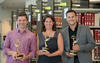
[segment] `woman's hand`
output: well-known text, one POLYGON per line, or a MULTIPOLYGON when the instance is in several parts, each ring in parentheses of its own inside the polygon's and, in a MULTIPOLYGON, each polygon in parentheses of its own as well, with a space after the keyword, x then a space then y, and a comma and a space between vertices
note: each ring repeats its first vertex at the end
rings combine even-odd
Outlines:
POLYGON ((37 54, 40 55, 44 55, 45 53, 45 52, 41 50, 37 50, 37 54))
POLYGON ((51 53, 49 51, 45 51, 44 53, 46 56, 50 56, 51 53))
POLYGON ((66 55, 71 58, 71 57, 75 56, 73 55, 68 52, 66 52, 66 55))

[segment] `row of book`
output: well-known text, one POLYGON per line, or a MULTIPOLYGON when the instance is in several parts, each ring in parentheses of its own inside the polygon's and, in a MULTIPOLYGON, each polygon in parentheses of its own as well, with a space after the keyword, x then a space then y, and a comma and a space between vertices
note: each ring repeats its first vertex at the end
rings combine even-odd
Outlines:
POLYGON ((94 39, 96 43, 100 43, 100 29, 93 29, 93 33, 94 39))
POLYGON ((94 50, 93 51, 93 55, 92 53, 93 57, 93 60, 100 60, 100 46, 96 46, 94 50))
MULTIPOLYGON (((87 26, 95 26, 95 17, 96 19, 95 13, 77 13, 77 20, 79 24, 83 24, 87 26)), ((56 25, 57 26, 61 26, 62 24, 62 17, 55 17, 56 25)))
POLYGON ((94 26, 95 24, 95 13, 77 13, 77 19, 80 24, 83 24, 87 26, 94 26))

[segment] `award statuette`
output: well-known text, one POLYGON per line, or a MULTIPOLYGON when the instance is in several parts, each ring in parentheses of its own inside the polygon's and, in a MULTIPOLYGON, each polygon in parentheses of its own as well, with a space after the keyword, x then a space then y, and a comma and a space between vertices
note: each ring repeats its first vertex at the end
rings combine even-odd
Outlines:
MULTIPOLYGON (((71 37, 73 41, 73 47, 75 45, 77 41, 75 40, 75 36, 73 34, 72 37, 71 37)), ((75 55, 77 55, 77 51, 73 50, 70 50, 70 54, 77 56, 75 55)))
POLYGON ((45 37, 45 45, 46 46, 42 47, 42 51, 44 51, 48 50, 47 45, 48 47, 47 42, 49 39, 50 41, 50 37, 46 36, 45 37))
POLYGON ((20 52, 20 40, 18 38, 15 43, 15 47, 18 49, 16 51, 17 57, 15 58, 19 59, 23 57, 22 53, 21 55, 20 52))

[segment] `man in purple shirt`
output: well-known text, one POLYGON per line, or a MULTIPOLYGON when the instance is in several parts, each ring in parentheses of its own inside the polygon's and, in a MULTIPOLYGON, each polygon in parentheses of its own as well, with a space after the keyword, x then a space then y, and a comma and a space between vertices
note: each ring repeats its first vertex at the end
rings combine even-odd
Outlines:
POLYGON ((36 36, 31 32, 27 29, 27 25, 28 21, 27 16, 24 12, 20 12, 22 13, 19 13, 18 17, 16 23, 17 21, 18 27, 18 28, 8 33, 5 40, 3 48, 3 51, 7 57, 7 59, 6 63, 29 63, 30 61, 29 60, 30 58, 34 58, 35 57, 36 47, 36 36))

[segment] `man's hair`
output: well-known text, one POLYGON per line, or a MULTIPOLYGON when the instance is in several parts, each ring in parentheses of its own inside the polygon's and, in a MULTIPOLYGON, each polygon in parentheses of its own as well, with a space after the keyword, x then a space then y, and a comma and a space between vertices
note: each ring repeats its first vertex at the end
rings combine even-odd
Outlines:
POLYGON ((18 12, 17 18, 18 20, 18 17, 23 16, 25 16, 28 21, 28 18, 25 12, 20 12, 19 14, 18 12))
POLYGON ((73 12, 75 13, 75 16, 77 14, 76 11, 72 10, 68 10, 66 13, 66 17, 68 13, 73 12))

